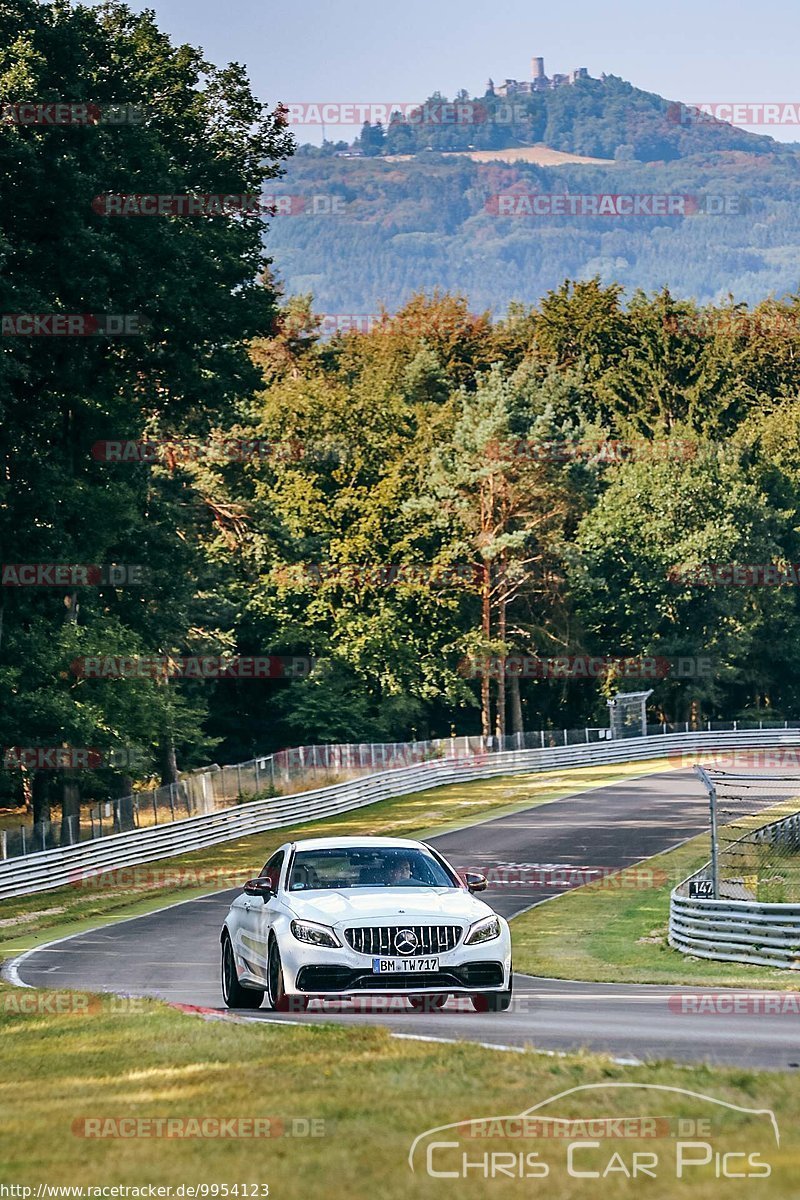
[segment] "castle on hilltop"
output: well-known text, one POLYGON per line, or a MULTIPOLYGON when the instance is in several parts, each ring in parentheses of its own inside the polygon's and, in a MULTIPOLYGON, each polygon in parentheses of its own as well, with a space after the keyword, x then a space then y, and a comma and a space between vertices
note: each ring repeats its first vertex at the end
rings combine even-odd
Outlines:
POLYGON ((533 57, 531 61, 531 81, 519 81, 508 78, 496 87, 490 78, 487 82, 487 94, 505 97, 516 95, 528 95, 541 91, 549 90, 562 86, 572 84, 578 79, 589 78, 588 71, 585 67, 576 68, 566 74, 554 74, 551 79, 545 74, 543 57, 533 57))

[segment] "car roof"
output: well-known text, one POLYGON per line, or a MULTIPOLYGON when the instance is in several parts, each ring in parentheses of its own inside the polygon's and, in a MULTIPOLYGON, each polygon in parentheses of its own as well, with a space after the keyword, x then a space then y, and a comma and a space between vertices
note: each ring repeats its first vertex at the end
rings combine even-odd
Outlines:
POLYGON ((372 836, 359 837, 351 836, 349 837, 340 837, 314 838, 298 840, 294 844, 295 849, 300 850, 327 849, 378 848, 388 848, 427 849, 422 842, 399 838, 372 836))

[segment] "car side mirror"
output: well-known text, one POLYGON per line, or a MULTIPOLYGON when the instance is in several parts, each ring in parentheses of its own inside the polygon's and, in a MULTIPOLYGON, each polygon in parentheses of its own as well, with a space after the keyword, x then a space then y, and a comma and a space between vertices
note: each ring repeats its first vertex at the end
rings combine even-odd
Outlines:
POLYGON ((467 871, 469 872, 464 872, 463 879, 470 893, 482 892, 486 890, 488 886, 488 880, 484 875, 478 872, 467 871))
POLYGON ((258 878, 247 881, 244 885, 244 893, 250 896, 259 896, 263 899, 265 903, 275 894, 275 890, 267 878, 258 878))

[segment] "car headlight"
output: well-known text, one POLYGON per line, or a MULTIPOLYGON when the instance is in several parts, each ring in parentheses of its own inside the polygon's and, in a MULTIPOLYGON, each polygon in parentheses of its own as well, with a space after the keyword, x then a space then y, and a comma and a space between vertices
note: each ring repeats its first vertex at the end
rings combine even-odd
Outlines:
POLYGON ((465 945, 473 945, 493 940, 499 937, 501 931, 500 922, 497 916, 491 916, 480 921, 472 926, 465 940, 465 945))
POLYGON ((341 943, 333 930, 326 926, 310 922, 293 920, 291 924, 291 931, 294 937, 301 942, 318 946, 333 947, 340 947, 341 943))

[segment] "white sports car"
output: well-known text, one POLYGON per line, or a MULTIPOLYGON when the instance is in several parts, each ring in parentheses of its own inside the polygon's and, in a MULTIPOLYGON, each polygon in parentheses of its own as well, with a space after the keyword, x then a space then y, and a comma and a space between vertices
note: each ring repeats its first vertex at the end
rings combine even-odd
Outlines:
POLYGON ((232 903, 221 932, 223 998, 228 1008, 259 1008, 265 996, 269 1009, 304 1009, 311 998, 403 994, 415 1008, 442 1008, 451 992, 469 995, 476 1011, 502 1011, 510 1007, 512 983, 510 931, 507 922, 472 894, 488 886, 483 875, 466 873, 463 881, 441 855, 425 844, 409 840, 377 837, 311 839, 283 845, 232 903))

